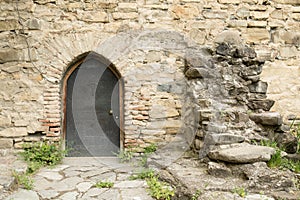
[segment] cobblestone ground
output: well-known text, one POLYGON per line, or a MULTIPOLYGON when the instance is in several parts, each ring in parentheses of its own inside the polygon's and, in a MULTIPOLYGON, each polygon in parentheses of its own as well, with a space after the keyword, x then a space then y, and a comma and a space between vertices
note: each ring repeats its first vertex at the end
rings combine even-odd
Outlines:
POLYGON ((44 200, 48 199, 69 200, 77 200, 75 199, 86 200, 100 199, 107 200, 149 200, 153 199, 148 195, 146 190, 147 186, 146 182, 141 180, 129 180, 129 176, 137 169, 130 164, 119 163, 118 158, 65 158, 62 164, 52 168, 42 168, 34 177, 34 188, 30 190, 19 189, 15 192, 6 198, 6 200, 44 200), (112 188, 100 188, 94 187, 94 184, 99 181, 107 181, 115 183, 112 188))

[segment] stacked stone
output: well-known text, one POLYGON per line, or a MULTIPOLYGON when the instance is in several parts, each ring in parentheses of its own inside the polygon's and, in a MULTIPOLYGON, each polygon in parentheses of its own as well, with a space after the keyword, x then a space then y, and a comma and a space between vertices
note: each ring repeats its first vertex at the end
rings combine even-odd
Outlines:
MULTIPOLYGON (((137 138, 141 131, 149 128, 150 124, 158 123, 164 119, 151 116, 151 109, 155 111, 156 100, 166 101, 161 90, 167 94, 169 101, 166 109, 178 112, 175 116, 165 118, 170 127, 160 126, 161 135, 154 139, 151 134, 149 142, 168 140, 167 133, 178 132, 183 123, 189 139, 197 132, 199 139, 204 135, 196 129, 198 125, 196 112, 201 106, 202 130, 209 129, 211 120, 208 116, 215 118, 226 114, 229 119, 235 117, 249 123, 243 105, 253 110, 267 110, 273 102, 266 99, 265 92, 267 84, 257 80, 261 70, 261 59, 266 61, 261 77, 268 82, 270 98, 278 101, 273 108, 284 114, 299 113, 298 96, 299 79, 298 74, 299 58, 300 5, 298 0, 241 0, 197 1, 193 0, 173 1, 161 1, 157 0, 121 2, 116 0, 74 1, 51 0, 17 1, 13 2, 6 0, 0 2, 1 15, 0 20, 0 76, 2 92, 0 102, 1 107, 0 124, 1 148, 20 147, 25 140, 30 141, 36 135, 35 141, 43 137, 56 139, 62 135, 63 112, 61 83, 67 69, 79 56, 91 51, 95 51, 109 59, 125 77, 126 66, 131 68, 126 71, 135 71, 138 64, 143 64, 144 56, 128 57, 118 60, 118 54, 128 55, 129 46, 140 30, 166 29, 171 32, 163 36, 169 39, 168 47, 147 49, 154 40, 143 41, 134 45, 142 47, 138 52, 151 54, 151 68, 157 64, 162 64, 163 60, 156 59, 158 52, 172 49, 184 58, 187 51, 205 46, 212 48, 216 42, 220 44, 224 35, 231 35, 231 38, 241 37, 240 41, 254 48, 257 54, 257 61, 244 61, 237 56, 235 63, 222 66, 217 65, 213 68, 207 64, 208 69, 201 69, 202 76, 211 80, 206 83, 198 84, 198 80, 191 80, 185 94, 196 93, 200 94, 203 89, 215 91, 215 97, 204 91, 201 98, 187 97, 186 103, 192 106, 193 119, 188 118, 189 108, 180 105, 183 94, 170 95, 167 91, 169 87, 162 83, 149 100, 141 95, 138 88, 133 89, 135 100, 126 97, 125 106, 145 105, 150 110, 141 110, 137 112, 126 110, 125 123, 125 132, 129 134, 125 143, 141 142, 137 138), (239 77, 234 77, 240 85, 231 82, 225 72, 221 72, 220 68, 227 70, 229 74, 238 72, 249 73, 239 77), (235 104, 236 112, 216 114, 214 106, 219 110, 235 104), (109 39, 117 35, 124 38, 114 42, 109 39), (225 96, 226 102, 217 101, 220 95, 225 96), (131 123, 141 123, 133 128, 131 123), (135 32, 125 36, 128 30, 135 32), (180 36, 172 34, 171 31, 176 31, 180 36), (236 92, 236 98, 227 98, 228 95, 233 97, 236 92), (237 66, 243 64, 243 71, 237 66), (180 117, 188 120, 182 123, 180 117), (252 68, 252 64, 258 68, 252 68), (226 87, 222 87, 223 81, 226 87), (180 106, 184 114, 180 112, 180 106), (133 103, 140 100, 138 104, 133 103)), ((177 78, 171 80, 177 82, 180 78, 180 59, 175 58, 175 62, 166 62, 166 65, 175 66, 177 78)), ((217 51, 221 62, 230 55, 220 55, 228 47, 220 45, 217 51)), ((168 75, 141 87, 149 88, 149 84, 159 84, 160 80, 167 79, 168 75)), ((234 124, 233 129, 243 129, 245 125, 234 124)), ((125 97, 131 88, 125 84, 125 97)), ((170 72, 166 70, 158 74, 166 74, 170 72)), ((158 72, 147 76, 156 76, 158 72)), ((196 148, 200 147, 200 139, 196 148)), ((155 46, 161 41, 156 40, 155 46)), ((188 73, 195 73, 191 69, 188 73)))

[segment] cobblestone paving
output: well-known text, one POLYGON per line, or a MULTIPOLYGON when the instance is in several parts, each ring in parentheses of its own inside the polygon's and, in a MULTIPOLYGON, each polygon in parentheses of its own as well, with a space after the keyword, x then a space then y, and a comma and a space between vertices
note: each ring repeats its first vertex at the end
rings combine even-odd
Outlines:
POLYGON ((119 163, 118 158, 65 158, 62 164, 52 168, 42 168, 34 177, 34 186, 33 190, 29 190, 19 189, 15 192, 6 198, 6 200, 44 200, 48 199, 67 200, 91 200, 95 199, 112 200, 149 200, 153 199, 148 195, 146 190, 147 186, 146 182, 141 180, 129 180, 129 176, 137 169, 132 165, 119 163), (94 187, 94 184, 99 181, 107 181, 115 183, 112 188, 100 188, 94 187))

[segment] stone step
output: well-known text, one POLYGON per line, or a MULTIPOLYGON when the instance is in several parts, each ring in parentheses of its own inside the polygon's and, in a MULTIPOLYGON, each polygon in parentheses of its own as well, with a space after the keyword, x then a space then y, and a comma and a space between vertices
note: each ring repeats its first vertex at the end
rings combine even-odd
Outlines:
POLYGON ((275 149, 270 147, 262 146, 252 145, 245 143, 244 143, 240 145, 241 146, 223 149, 215 150, 209 152, 208 155, 210 159, 232 163, 248 163, 261 162, 268 161, 270 160, 272 155, 275 153, 275 149))
POLYGON ((263 113, 253 113, 249 115, 250 119, 257 123, 264 125, 277 126, 278 126, 282 125, 283 121, 282 120, 282 116, 277 112, 265 112, 263 113))

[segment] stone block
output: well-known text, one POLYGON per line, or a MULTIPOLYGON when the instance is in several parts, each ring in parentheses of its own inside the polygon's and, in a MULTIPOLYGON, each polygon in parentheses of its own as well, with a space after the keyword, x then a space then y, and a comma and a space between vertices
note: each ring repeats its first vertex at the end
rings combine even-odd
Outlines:
POLYGON ((218 0, 219 3, 226 4, 239 4, 240 2, 240 0, 218 0))
POLYGON ((10 20, 4 20, 2 21, 1 19, 0 24, 0 32, 3 31, 7 31, 20 29, 21 27, 19 23, 18 24, 18 20, 14 19, 10 20))
POLYGON ((287 132, 283 132, 285 133, 277 133, 276 136, 275 140, 280 148, 284 150, 286 153, 293 154, 297 152, 298 145, 298 141, 297 137, 292 134, 293 133, 287 132))
POLYGON ((0 137, 19 137, 28 135, 27 133, 27 129, 22 127, 17 127, 19 128, 8 128, 4 129, 1 131, 0 132, 0 137))
POLYGON ((213 77, 211 73, 210 74, 210 69, 204 68, 192 68, 194 67, 190 68, 185 72, 185 76, 190 79, 201 78, 209 78, 213 77))
POLYGON ((257 123, 265 125, 278 126, 280 126, 282 123, 282 117, 279 113, 275 112, 266 112, 262 113, 253 113, 249 115, 250 119, 257 123))
POLYGON ((15 120, 14 123, 15 126, 22 126, 26 127, 29 123, 28 121, 24 120, 15 120))
POLYGON ((137 4, 135 3, 118 3, 118 10, 122 12, 136 12, 137 10, 137 4))
POLYGON ((300 5, 300 1, 298 0, 273 0, 274 2, 282 4, 289 4, 296 5, 300 5))
POLYGON ((81 21, 90 22, 108 22, 108 16, 106 12, 94 11, 85 11, 87 12, 83 12, 79 14, 79 19, 83 20, 81 21))
POLYGON ((239 8, 236 12, 236 14, 239 18, 246 19, 250 16, 250 13, 249 8, 245 7, 243 7, 239 8))
POLYGON ((225 43, 235 45, 237 45, 241 44, 242 40, 241 42, 240 33, 237 31, 230 31, 226 30, 221 33, 216 37, 215 42, 221 44, 221 43, 225 43))
POLYGON ((229 27, 235 28, 238 27, 247 27, 248 23, 247 20, 228 20, 227 22, 229 27))
POLYGON ((252 11, 250 14, 250 17, 251 15, 252 19, 259 20, 267 20, 269 17, 269 12, 256 11, 252 11))
POLYGON ((43 5, 49 3, 56 3, 57 0, 34 0, 34 4, 35 3, 43 5))
POLYGON ((247 104, 250 109, 254 110, 263 109, 265 111, 269 111, 274 104, 275 102, 274 100, 266 99, 256 100, 252 99, 254 100, 249 100, 248 104, 247 104))
POLYGON ((286 20, 288 17, 288 12, 285 11, 280 9, 280 10, 277 9, 275 10, 272 12, 271 11, 270 17, 275 19, 286 20))
POLYGON ((192 28, 189 32, 189 34, 190 38, 194 40, 196 43, 200 44, 204 44, 206 39, 206 33, 203 31, 201 31, 195 28, 192 28))
POLYGON ((270 34, 268 30, 261 28, 248 28, 246 31, 245 35, 244 35, 246 40, 249 42, 258 43, 262 42, 266 42, 270 40, 270 34))
POLYGON ((176 19, 190 19, 196 17, 198 17, 200 15, 199 11, 197 7, 193 5, 178 5, 180 4, 173 6, 172 9, 173 17, 176 19))
POLYGON ((208 173, 213 176, 218 177, 228 178, 229 177, 232 175, 231 169, 227 167, 224 163, 208 162, 208 173))
POLYGON ((294 13, 292 14, 291 15, 291 16, 294 20, 299 21, 300 21, 300 13, 294 13))
POLYGON ((250 92, 255 93, 259 93, 266 94, 268 86, 268 83, 266 82, 260 81, 255 83, 254 83, 248 86, 250 91, 250 92))
POLYGON ((126 19, 137 19, 138 17, 138 13, 134 12, 125 13, 117 12, 112 14, 113 18, 113 19, 117 20, 126 19))
POLYGON ((239 147, 234 147, 225 149, 217 150, 210 151, 208 155, 210 159, 228 162, 231 163, 246 163, 263 162, 268 161, 270 160, 272 155, 275 153, 275 149, 270 147, 263 146, 259 146, 253 145, 245 144, 239 147))
POLYGON ((14 147, 13 146, 13 139, 6 139, 2 138, 4 139, 1 138, 0 141, 0 149, 6 149, 14 147))
POLYGON ((156 99, 152 106, 151 111, 150 109, 149 114, 150 118, 157 118, 155 119, 162 118, 166 118, 175 117, 179 116, 179 113, 177 109, 176 110, 176 105, 174 101, 170 101, 169 99, 156 99))
POLYGON ((209 132, 214 133, 225 133, 227 130, 227 126, 225 125, 214 123, 211 122, 209 123, 207 128, 209 132))
POLYGON ((26 23, 29 30, 40 30, 41 28, 41 21, 35 18, 31 18, 33 19, 29 19, 26 23))
POLYGON ((271 19, 268 21, 268 25, 271 27, 284 27, 285 25, 285 23, 281 20, 271 19))
POLYGON ((246 139, 242 136, 229 134, 223 133, 221 134, 210 134, 206 135, 205 140, 209 144, 216 144, 214 145, 227 144, 240 143, 244 141, 246 139))
POLYGON ((295 46, 288 46, 284 47, 281 47, 279 50, 281 58, 286 58, 284 59, 296 57, 300 54, 295 46))
POLYGON ((13 49, 1 49, 0 52, 0 63, 10 62, 17 61, 21 60, 22 55, 22 51, 13 49))
POLYGON ((0 127, 3 127, 11 125, 11 117, 7 116, 0 116, 0 127))
POLYGON ((203 14, 204 18, 209 19, 224 19, 228 18, 228 12, 224 11, 218 11, 208 10, 204 10, 202 14, 203 14))
POLYGON ((248 27, 252 27, 251 28, 255 27, 259 28, 263 28, 267 26, 267 21, 249 21, 248 23, 248 27))

